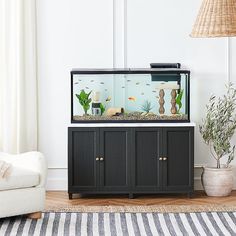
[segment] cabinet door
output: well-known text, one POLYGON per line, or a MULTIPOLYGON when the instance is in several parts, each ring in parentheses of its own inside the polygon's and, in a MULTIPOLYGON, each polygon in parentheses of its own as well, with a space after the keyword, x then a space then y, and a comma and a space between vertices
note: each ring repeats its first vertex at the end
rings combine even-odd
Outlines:
POLYGON ((174 127, 176 128, 163 128, 163 157, 168 159, 162 161, 163 171, 163 189, 171 191, 189 191, 193 190, 193 174, 194 162, 193 155, 194 149, 193 151, 194 143, 193 145, 194 127, 188 127, 180 128, 174 127))
POLYGON ((99 130, 95 128, 69 128, 68 159, 68 174, 69 184, 68 182, 69 189, 69 193, 75 191, 85 191, 89 192, 91 190, 96 190, 97 186, 99 165, 99 161, 96 161, 96 157, 98 156, 99 140, 99 130))
POLYGON ((161 172, 161 168, 159 168, 159 163, 160 165, 159 159, 161 156, 161 129, 157 128, 135 128, 133 135, 133 143, 134 141, 133 150, 132 166, 133 168, 132 172, 133 174, 133 187, 134 191, 142 191, 155 192, 161 188, 162 176, 161 172))
POLYGON ((125 191, 126 193, 129 186, 129 180, 130 170, 129 172, 130 165, 129 161, 130 151, 130 129, 126 128, 101 128, 100 131, 100 190, 107 191, 111 191, 109 190, 120 192, 125 191))

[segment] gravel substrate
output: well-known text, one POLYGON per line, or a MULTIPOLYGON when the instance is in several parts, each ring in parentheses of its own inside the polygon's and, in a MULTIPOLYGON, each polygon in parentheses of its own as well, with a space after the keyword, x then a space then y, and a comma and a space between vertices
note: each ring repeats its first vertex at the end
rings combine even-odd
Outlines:
POLYGON ((110 120, 155 120, 186 120, 188 119, 187 115, 183 114, 170 115, 156 115, 154 114, 142 115, 142 113, 137 112, 125 114, 119 116, 115 116, 109 117, 111 116, 94 116, 90 115, 84 116, 74 116, 73 119, 76 120, 86 121, 86 120, 90 121, 103 120, 105 121, 110 120))

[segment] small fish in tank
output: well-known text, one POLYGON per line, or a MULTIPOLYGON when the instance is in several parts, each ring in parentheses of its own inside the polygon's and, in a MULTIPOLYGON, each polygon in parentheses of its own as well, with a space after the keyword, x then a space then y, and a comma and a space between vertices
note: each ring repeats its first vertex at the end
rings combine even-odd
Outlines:
POLYGON ((128 97, 128 100, 136 102, 134 101, 136 101, 136 97, 132 96, 128 97))
POLYGON ((108 96, 106 100, 104 101, 108 102, 111 101, 111 96, 108 96))
POLYGON ((184 122, 189 121, 189 83, 190 73, 188 70, 176 69, 170 69, 169 71, 165 69, 122 69, 121 71, 109 69, 100 70, 96 69, 92 70, 75 70, 71 72, 73 81, 72 86, 72 120, 75 122, 115 121, 120 122, 124 121, 139 122, 151 121, 155 122, 164 121, 169 121, 184 122))

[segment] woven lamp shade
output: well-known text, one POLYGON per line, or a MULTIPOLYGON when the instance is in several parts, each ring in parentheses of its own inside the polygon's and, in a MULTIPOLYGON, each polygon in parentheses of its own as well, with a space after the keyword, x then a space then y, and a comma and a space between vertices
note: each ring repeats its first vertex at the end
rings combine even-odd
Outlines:
POLYGON ((192 32, 190 36, 193 37, 227 37, 236 36, 236 0, 203 0, 202 4, 195 23, 192 32))

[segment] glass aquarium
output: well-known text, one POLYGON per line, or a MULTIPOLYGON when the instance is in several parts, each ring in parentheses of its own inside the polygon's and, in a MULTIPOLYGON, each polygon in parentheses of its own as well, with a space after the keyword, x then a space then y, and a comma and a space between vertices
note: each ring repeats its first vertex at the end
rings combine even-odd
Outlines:
POLYGON ((181 69, 169 68, 158 69, 76 69, 71 71, 71 119, 72 123, 87 122, 189 122, 189 85, 190 71, 181 69))

